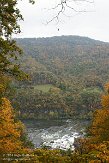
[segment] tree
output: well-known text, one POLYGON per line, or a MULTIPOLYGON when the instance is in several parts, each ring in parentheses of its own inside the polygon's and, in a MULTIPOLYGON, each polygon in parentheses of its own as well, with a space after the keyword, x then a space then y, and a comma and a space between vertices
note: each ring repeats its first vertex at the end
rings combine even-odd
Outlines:
MULTIPOLYGON (((16 42, 11 38, 13 33, 20 33, 20 26, 18 25, 18 21, 23 19, 22 15, 21 15, 19 10, 16 6, 18 1, 16 0, 1 0, 0 3, 0 153, 3 154, 1 153, 20 152, 23 148, 23 141, 21 141, 21 139, 23 132, 23 126, 21 122, 20 121, 16 121, 12 106, 11 106, 10 102, 7 98, 3 97, 6 96, 7 88, 9 88, 8 85, 10 81, 9 75, 16 77, 20 77, 18 78, 24 77, 24 72, 19 69, 19 65, 17 62, 17 60, 22 51, 16 44, 16 42)), ((30 0, 30 3, 34 3, 34 1, 30 0)))
POLYGON ((83 89, 83 90, 80 95, 81 95, 82 105, 84 105, 87 109, 87 110, 91 111, 95 109, 96 108, 100 107, 100 101, 101 93, 102 93, 100 89, 96 88, 85 88, 87 89, 83 89))
MULTIPOLYGON (((23 20, 23 16, 21 15, 20 10, 16 7, 17 3, 17 0, 1 0, 0 3, 0 72, 7 74, 7 73, 15 76, 19 76, 20 74, 20 78, 23 74, 23 73, 19 68, 19 63, 18 65, 17 60, 19 56, 20 54, 21 56, 22 51, 16 44, 16 42, 11 38, 13 33, 17 34, 21 32, 20 27, 18 23, 19 20, 23 20)), ((29 1, 32 3, 34 3, 34 1, 32 0, 29 1)))
POLYGON ((106 94, 102 96, 101 102, 102 104, 102 109, 98 110, 95 111, 93 119, 90 130, 89 131, 92 136, 96 142, 98 142, 109 141, 109 91, 108 93, 109 88, 109 84, 108 82, 105 86, 106 92, 106 94))
POLYGON ((79 148, 77 148, 77 152, 78 154, 77 158, 82 158, 80 159, 85 161, 83 162, 101 162, 99 163, 109 162, 109 91, 108 93, 109 87, 109 83, 105 85, 106 90, 106 94, 102 96, 102 109, 99 109, 95 111, 92 121, 91 125, 88 130, 88 137, 82 139, 80 138, 79 142, 77 140, 77 143, 80 143, 79 146, 79 148))
POLYGON ((10 94, 12 90, 13 89, 10 89, 11 78, 10 78, 6 75, 4 73, 4 75, 0 73, 0 99, 3 97, 7 97, 9 94, 10 96, 10 94))
POLYGON ((9 100, 5 98, 3 98, 1 99, 0 110, 0 151, 1 155, 3 153, 18 152, 16 151, 20 152, 21 151, 23 147, 23 143, 20 139, 22 134, 23 126, 21 122, 20 121, 16 121, 15 118, 13 111, 13 109, 11 105, 9 100))

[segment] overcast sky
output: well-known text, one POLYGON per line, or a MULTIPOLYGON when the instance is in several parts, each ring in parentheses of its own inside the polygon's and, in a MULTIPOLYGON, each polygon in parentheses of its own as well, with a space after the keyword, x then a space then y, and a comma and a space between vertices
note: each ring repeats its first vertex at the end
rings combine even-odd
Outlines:
POLYGON ((75 35, 86 36, 99 40, 101 40, 109 42, 109 0, 95 0, 94 3, 85 3, 81 2, 81 3, 76 0, 76 3, 72 2, 74 0, 69 0, 69 5, 79 11, 88 11, 86 12, 75 12, 71 9, 70 8, 66 8, 66 12, 62 15, 60 15, 58 23, 57 20, 55 20, 47 24, 47 22, 51 20, 58 13, 59 7, 58 10, 52 10, 60 0, 36 0, 36 4, 34 5, 28 4, 30 3, 26 2, 30 0, 22 0, 24 1, 20 1, 18 6, 22 13, 24 17, 24 21, 20 22, 22 33, 19 35, 13 37, 37 37, 35 38, 42 37, 60 36, 63 35, 75 35))

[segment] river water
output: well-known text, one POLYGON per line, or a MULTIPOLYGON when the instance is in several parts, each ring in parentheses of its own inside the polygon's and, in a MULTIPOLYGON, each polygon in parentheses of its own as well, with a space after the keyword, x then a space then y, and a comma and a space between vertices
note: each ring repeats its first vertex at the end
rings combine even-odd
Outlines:
POLYGON ((81 137, 83 137, 85 133, 84 131, 86 126, 88 122, 84 121, 78 122, 79 121, 74 121, 71 119, 64 119, 62 120, 24 120, 23 122, 25 125, 27 129, 28 137, 32 142, 33 143, 35 148, 39 148, 43 146, 45 146, 49 147, 53 149, 60 149, 65 150, 69 149, 73 150, 74 148, 73 144, 74 142, 74 138, 81 137))

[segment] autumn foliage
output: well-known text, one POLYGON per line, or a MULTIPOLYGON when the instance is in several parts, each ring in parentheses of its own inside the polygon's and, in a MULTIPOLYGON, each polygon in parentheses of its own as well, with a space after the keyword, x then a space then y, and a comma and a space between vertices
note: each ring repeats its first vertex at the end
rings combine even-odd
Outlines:
POLYGON ((91 125, 88 130, 88 134, 89 136, 87 138, 83 139, 82 144, 82 151, 81 154, 79 150, 77 151, 78 155, 78 159, 80 157, 82 162, 83 159, 83 162, 88 161, 90 163, 108 163, 109 161, 109 90, 109 83, 105 85, 106 94, 102 96, 101 103, 102 103, 102 107, 101 109, 97 109, 94 114, 91 125))
POLYGON ((15 118, 13 111, 13 109, 11 105, 9 100, 7 98, 3 98, 1 99, 0 110, 0 130, 1 128, 0 133, 0 153, 7 153, 19 151, 22 149, 22 143, 20 139, 22 130, 23 128, 23 126, 20 121, 16 121, 15 118))

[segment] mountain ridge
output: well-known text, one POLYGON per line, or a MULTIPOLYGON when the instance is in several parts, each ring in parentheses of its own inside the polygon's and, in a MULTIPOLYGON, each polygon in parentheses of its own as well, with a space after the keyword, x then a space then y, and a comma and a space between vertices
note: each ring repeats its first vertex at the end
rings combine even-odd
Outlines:
POLYGON ((38 39, 34 38, 30 39, 29 38, 23 39, 17 39, 17 44, 24 50, 24 54, 19 63, 21 64, 21 68, 29 74, 31 80, 24 83, 20 84, 21 91, 24 91, 20 95, 23 99, 17 99, 17 101, 21 102, 21 113, 26 112, 24 113, 32 112, 33 117, 38 116, 36 115, 44 116, 46 111, 47 117, 54 115, 54 117, 65 116, 66 114, 66 109, 69 113, 68 112, 68 116, 80 113, 79 114, 84 116, 85 113, 88 118, 88 114, 93 112, 95 108, 100 108, 101 104, 100 103, 100 98, 101 94, 104 90, 103 89, 104 84, 109 80, 109 43, 99 41, 84 37, 76 36, 63 36, 59 37, 45 38, 38 39), (47 91, 49 92, 43 92, 44 84, 47 91), (26 104, 28 100, 28 105, 26 104), (25 111, 23 110, 25 106, 25 111), (40 89, 40 91, 36 89, 40 89), (25 90, 22 89, 25 88, 25 90))
POLYGON ((89 42, 95 43, 93 42, 98 43, 109 44, 109 42, 101 41, 102 40, 93 39, 89 37, 84 36, 72 35, 61 35, 63 36, 59 36, 45 37, 41 37, 37 38, 33 37, 29 38, 30 37, 26 38, 16 38, 14 39, 18 41, 19 39, 20 41, 23 40, 28 40, 29 39, 30 40, 37 41, 41 42, 40 41, 50 40, 48 39, 52 40, 56 40, 54 41, 61 40, 62 42, 62 40, 66 41, 65 40, 69 38, 69 39, 73 39, 73 42, 75 38, 76 41, 79 41, 80 38, 82 42, 83 41, 87 40, 89 44, 89 42))

